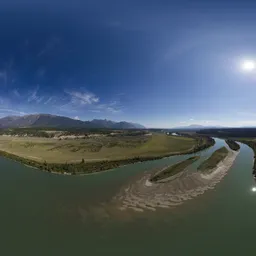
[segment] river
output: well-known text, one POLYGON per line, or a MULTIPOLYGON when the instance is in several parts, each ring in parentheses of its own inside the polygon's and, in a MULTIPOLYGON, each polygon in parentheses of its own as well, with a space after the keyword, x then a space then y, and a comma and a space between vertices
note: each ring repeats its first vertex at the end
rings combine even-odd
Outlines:
MULTIPOLYGON (((208 190, 202 195, 175 208, 158 210, 156 212, 146 211, 142 213, 138 213, 131 211, 121 211, 111 204, 111 198, 119 192, 121 187, 138 173, 178 161, 188 156, 178 156, 122 167, 115 170, 98 174, 85 176, 62 176, 36 170, 4 158, 0 158, 0 200, 1 204, 0 217, 0 237, 1 245, 0 250, 3 255, 104 255, 227 255, 254 255, 254 233, 256 229, 255 219, 256 215, 256 194, 250 190, 255 185, 252 178, 253 152, 248 146, 241 144, 241 150, 227 176, 212 190, 208 190)), ((202 160, 226 142, 216 139, 215 146, 201 153, 202 160)))

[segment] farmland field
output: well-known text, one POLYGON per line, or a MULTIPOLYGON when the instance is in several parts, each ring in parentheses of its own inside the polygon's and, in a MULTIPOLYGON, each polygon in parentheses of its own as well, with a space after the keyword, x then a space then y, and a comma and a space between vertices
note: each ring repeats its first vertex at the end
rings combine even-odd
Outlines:
POLYGON ((122 136, 114 137, 102 136, 91 138, 64 140, 58 140, 50 138, 4 136, 0 136, 0 150, 33 160, 41 162, 46 161, 49 163, 71 163, 80 162, 82 158, 86 162, 92 161, 115 160, 140 156, 157 156, 172 153, 181 153, 192 149, 196 144, 196 139, 176 136, 168 136, 164 134, 157 134, 157 133, 150 136, 122 136))

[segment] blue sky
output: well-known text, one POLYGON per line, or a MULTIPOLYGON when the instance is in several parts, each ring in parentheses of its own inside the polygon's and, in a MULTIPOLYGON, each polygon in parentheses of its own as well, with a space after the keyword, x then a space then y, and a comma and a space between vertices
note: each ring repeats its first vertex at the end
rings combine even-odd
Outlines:
POLYGON ((256 20, 255 16, 256 6, 252 1, 148 1, 121 0, 47 1, 11 1, 0 3, 0 24, 1 30, 0 53, 0 116, 36 113, 48 113, 67 116, 84 120, 103 118, 119 121, 123 120, 137 122, 150 127, 169 127, 193 124, 238 126, 247 126, 256 125, 256 109, 255 105, 256 85, 256 71, 246 72, 242 71, 241 64, 245 59, 256 60, 256 20))

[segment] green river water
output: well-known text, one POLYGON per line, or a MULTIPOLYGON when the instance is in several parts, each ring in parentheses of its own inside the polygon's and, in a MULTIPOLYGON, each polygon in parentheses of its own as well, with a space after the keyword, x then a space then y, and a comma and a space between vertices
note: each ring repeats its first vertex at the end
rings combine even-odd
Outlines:
MULTIPOLYGON (((177 156, 154 161, 135 164, 99 174, 84 176, 62 176, 39 171, 4 158, 0 158, 0 200, 1 204, 0 217, 0 249, 1 255, 107 255, 243 255, 255 255, 254 242, 254 235, 256 231, 256 194, 250 190, 255 185, 252 177, 253 151, 245 145, 241 145, 241 150, 227 176, 212 190, 208 190, 204 194, 173 209, 160 209, 155 212, 147 211, 140 213, 126 211, 122 212, 110 203, 112 197, 118 193, 121 187, 132 179, 135 175, 147 170, 176 162, 188 156, 177 156)), ((217 138, 215 146, 201 153, 203 159, 219 147, 226 144, 217 138)))

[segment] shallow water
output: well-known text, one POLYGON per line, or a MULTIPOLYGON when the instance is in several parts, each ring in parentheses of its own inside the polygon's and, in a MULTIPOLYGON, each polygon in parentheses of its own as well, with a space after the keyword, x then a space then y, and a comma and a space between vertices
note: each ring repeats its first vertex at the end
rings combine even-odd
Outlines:
MULTIPOLYGON (((135 213, 131 211, 122 212, 109 203, 112 197, 119 192, 121 187, 138 173, 182 160, 188 156, 177 156, 154 161, 135 164, 104 173, 86 176, 63 176, 51 174, 26 167, 4 158, 0 158, 0 200, 1 204, 0 219, 0 238, 2 255, 103 255, 145 255, 207 255, 239 255, 243 254, 254 255, 254 245, 253 236, 256 225, 254 221, 256 214, 256 193, 250 192, 254 183, 252 177, 253 151, 245 145, 241 145, 241 150, 232 168, 214 190, 209 190, 202 195, 174 209, 165 209, 152 212, 135 213)), ((219 147, 226 144, 221 140, 217 140, 216 146, 201 153, 202 160, 208 156, 219 147)))

